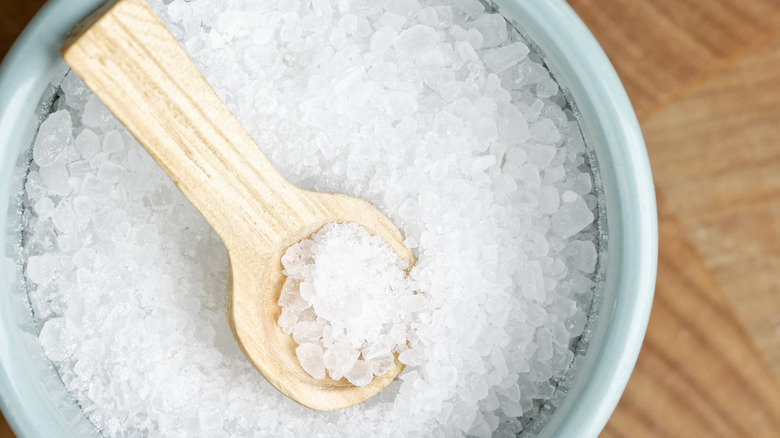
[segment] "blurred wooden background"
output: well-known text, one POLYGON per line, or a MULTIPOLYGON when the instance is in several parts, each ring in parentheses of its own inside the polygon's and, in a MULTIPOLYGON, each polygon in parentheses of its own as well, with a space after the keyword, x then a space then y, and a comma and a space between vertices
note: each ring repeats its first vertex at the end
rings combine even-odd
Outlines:
MULTIPOLYGON (((621 402, 603 433, 602 437, 780 437, 780 224, 780 0, 568 0, 596 36, 614 64, 632 100, 644 132, 657 186, 661 240, 658 283, 648 334, 636 368, 621 402)), ((0 0, 0 57, 4 54, 44 0, 0 0)), ((0 438, 14 437, 7 425, 0 421, 0 438)))

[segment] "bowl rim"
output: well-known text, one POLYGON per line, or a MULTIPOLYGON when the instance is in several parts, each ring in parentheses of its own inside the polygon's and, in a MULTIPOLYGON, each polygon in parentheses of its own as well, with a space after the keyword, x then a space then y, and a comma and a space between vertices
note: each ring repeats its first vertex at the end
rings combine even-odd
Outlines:
MULTIPOLYGON (((604 119, 610 120, 603 133, 612 145, 610 161, 606 166, 598 152, 601 175, 618 189, 608 197, 609 255, 608 273, 619 260, 631 260, 636 269, 618 273, 615 286, 635 293, 622 293, 608 309, 612 315, 594 352, 588 353, 594 362, 583 375, 578 375, 571 391, 577 391, 577 397, 566 397, 558 412, 565 415, 554 415, 539 436, 578 437, 596 437, 604 427, 615 408, 636 362, 650 315, 657 267, 658 229, 654 188, 647 154, 639 125, 627 95, 612 65, 592 34, 564 0, 497 0, 500 9, 529 19, 522 24, 532 35, 545 37, 535 39, 546 52, 564 58, 577 71, 577 80, 588 87, 579 87, 580 96, 574 95, 575 101, 588 100, 604 119)), ((31 101, 29 96, 40 96, 49 84, 55 70, 62 62, 59 57, 59 47, 66 34, 84 17, 106 0, 49 0, 25 29, 0 65, 0 175, 9 175, 17 158, 12 133, 34 112, 37 102, 31 101)), ((44 397, 45 389, 32 370, 19 360, 19 355, 28 353, 20 340, 6 329, 14 325, 8 319, 0 324, 0 407, 13 431, 19 436, 69 436, 75 436, 63 415, 52 415, 53 402, 44 397)), ((0 308, 9 309, 10 297, 0 293, 0 308)), ((0 205, 9 205, 9 193, 0 193, 0 205)), ((6 276, 9 270, 4 268, 0 276, 6 276)), ((4 234, 0 242, 5 247, 4 234)))
POLYGON ((572 8, 563 0, 494 0, 499 10, 509 16, 523 17, 522 27, 542 50, 543 57, 551 71, 568 91, 586 122, 593 121, 595 133, 603 142, 590 145, 595 151, 606 202, 608 236, 607 247, 606 288, 621 291, 612 301, 604 300, 591 343, 566 397, 537 437, 598 437, 618 403, 636 363, 647 328, 654 294, 658 257, 658 224, 655 191, 648 155, 638 121, 627 94, 613 66, 593 35, 572 8))

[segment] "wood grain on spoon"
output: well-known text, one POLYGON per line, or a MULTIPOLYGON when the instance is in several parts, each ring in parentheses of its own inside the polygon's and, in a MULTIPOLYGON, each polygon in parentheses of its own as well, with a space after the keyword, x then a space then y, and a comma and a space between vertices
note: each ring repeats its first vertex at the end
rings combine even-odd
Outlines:
POLYGON ((222 238, 227 248, 230 264, 227 298, 228 319, 235 338, 246 355, 271 384, 296 402, 316 410, 336 410, 362 402, 385 388, 404 367, 396 359, 396 367, 363 387, 356 387, 344 380, 314 379, 303 370, 296 357, 294 341, 278 327, 278 298, 284 278, 279 257, 290 245, 310 235, 328 222, 356 222, 384 240, 404 259, 413 262, 413 254, 403 243, 403 236, 384 215, 365 201, 343 195, 310 192, 294 187, 278 173, 246 131, 224 105, 172 36, 144 0, 111 1, 81 23, 66 40, 62 52, 62 57, 149 152, 222 238))

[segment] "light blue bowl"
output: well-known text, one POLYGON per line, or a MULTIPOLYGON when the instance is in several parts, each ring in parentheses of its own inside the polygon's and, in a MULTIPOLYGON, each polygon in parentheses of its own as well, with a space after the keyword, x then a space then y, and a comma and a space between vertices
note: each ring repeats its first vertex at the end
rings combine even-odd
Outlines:
MULTIPOLYGON (((605 202, 608 228, 608 256, 603 265, 605 278, 599 312, 591 324, 590 344, 585 356, 580 358, 568 392, 538 437, 596 437, 603 428, 621 396, 635 363, 647 327, 656 275, 658 235, 654 189, 645 147, 633 109, 613 68, 597 42, 577 16, 563 0, 496 0, 499 11, 537 44, 551 70, 576 105, 584 133, 597 158, 605 202)), ((43 110, 38 103, 46 101, 50 82, 65 71, 59 56, 60 45, 68 31, 104 0, 51 0, 27 28, 0 67, 0 206, 7 206, 7 212, 0 217, 0 248, 4 249, 0 277, 0 408, 18 437, 56 437, 97 436, 96 432, 67 393, 51 363, 41 350, 21 277, 21 267, 17 251, 20 238, 19 198, 29 158, 29 148, 43 110)))

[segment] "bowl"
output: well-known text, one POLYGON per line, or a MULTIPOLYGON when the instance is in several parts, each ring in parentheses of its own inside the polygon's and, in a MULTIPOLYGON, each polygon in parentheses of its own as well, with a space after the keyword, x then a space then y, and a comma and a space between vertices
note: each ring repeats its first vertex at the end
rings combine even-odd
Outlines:
MULTIPOLYGON (((543 59, 573 105, 586 141, 596 158, 604 208, 607 254, 601 261, 603 279, 598 284, 599 300, 589 322, 585 354, 578 355, 566 383, 568 390, 556 408, 544 409, 531 431, 539 437, 597 437, 619 401, 637 358, 648 323, 656 275, 658 236, 654 189, 646 151, 636 116, 613 67, 591 33, 564 0, 496 0, 493 5, 530 40, 543 55, 543 59)), ((5 210, 0 217, 0 248, 4 249, 0 274, 0 409, 18 437, 78 437, 99 435, 66 390, 55 369, 40 347, 22 276, 22 267, 18 250, 21 239, 20 201, 32 140, 55 90, 49 85, 67 71, 58 51, 67 32, 106 0, 50 0, 29 25, 0 66, 0 205, 5 210)))

